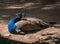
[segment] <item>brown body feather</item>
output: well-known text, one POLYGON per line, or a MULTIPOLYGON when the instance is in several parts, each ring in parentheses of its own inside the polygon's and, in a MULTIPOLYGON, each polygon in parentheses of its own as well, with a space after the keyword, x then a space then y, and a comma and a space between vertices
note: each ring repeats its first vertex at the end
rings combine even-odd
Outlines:
POLYGON ((41 29, 40 25, 49 25, 42 20, 37 18, 27 17, 26 18, 22 18, 22 20, 21 20, 16 23, 17 27, 18 28, 19 28, 24 31, 26 31, 37 30, 41 29))

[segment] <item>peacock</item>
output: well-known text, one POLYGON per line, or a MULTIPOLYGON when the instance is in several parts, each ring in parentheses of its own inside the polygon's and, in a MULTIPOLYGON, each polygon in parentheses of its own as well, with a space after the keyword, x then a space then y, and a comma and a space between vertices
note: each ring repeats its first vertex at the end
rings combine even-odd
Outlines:
POLYGON ((16 17, 12 18, 8 23, 8 30, 9 32, 14 34, 17 33, 24 34, 25 32, 29 32, 33 30, 39 30, 45 26, 49 26, 49 24, 38 18, 34 17, 24 17, 26 16, 22 13, 18 13, 16 17))

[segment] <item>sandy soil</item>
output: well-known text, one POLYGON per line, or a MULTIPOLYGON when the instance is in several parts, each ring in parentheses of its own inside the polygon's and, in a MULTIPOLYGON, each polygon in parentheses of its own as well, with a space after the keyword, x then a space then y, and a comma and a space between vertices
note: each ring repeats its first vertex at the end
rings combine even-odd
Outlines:
MULTIPOLYGON (((14 41, 20 41, 20 42, 24 42, 24 43, 33 43, 33 44, 37 42, 37 44, 39 43, 40 44, 40 43, 43 43, 44 44, 44 43, 47 43, 48 44, 49 43, 49 44, 57 44, 56 41, 59 41, 60 38, 60 28, 59 27, 49 27, 50 28, 43 29, 35 33, 26 34, 26 35, 20 35, 20 34, 17 35, 17 34, 12 34, 8 32, 8 29, 7 29, 7 23, 3 22, 4 20, 1 21, 1 23, 0 23, 0 33, 2 37, 10 39, 10 40, 14 40, 14 41), (38 42, 37 41, 38 41, 38 42)), ((13 43, 12 43, 13 44, 13 43)), ((19 44, 19 43, 18 44, 19 44)))

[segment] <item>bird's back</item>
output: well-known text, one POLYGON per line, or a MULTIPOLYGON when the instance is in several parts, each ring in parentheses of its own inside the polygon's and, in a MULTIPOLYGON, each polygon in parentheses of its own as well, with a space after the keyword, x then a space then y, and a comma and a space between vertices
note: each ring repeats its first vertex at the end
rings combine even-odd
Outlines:
POLYGON ((22 30, 28 31, 41 29, 42 28, 38 25, 42 25, 43 24, 43 20, 37 18, 33 18, 29 17, 31 18, 28 17, 24 18, 18 22, 16 24, 18 29, 19 28, 22 30), (24 19, 26 20, 23 20, 24 19))

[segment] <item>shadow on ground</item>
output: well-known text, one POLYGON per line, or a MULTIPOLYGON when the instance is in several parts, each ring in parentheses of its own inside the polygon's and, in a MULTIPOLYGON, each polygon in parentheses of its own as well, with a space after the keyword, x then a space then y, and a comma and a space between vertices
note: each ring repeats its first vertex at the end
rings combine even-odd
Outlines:
POLYGON ((21 42, 19 41, 11 40, 7 38, 0 37, 0 44, 26 44, 28 43, 21 42))
MULTIPOLYGON (((33 43, 27 43, 19 41, 12 40, 7 38, 0 37, 0 44, 50 44, 48 42, 44 42, 40 43, 41 42, 37 41, 33 43)), ((57 40, 59 41, 55 41, 56 44, 60 44, 60 39, 57 40)), ((54 44, 54 43, 53 42, 53 44, 54 44)))

